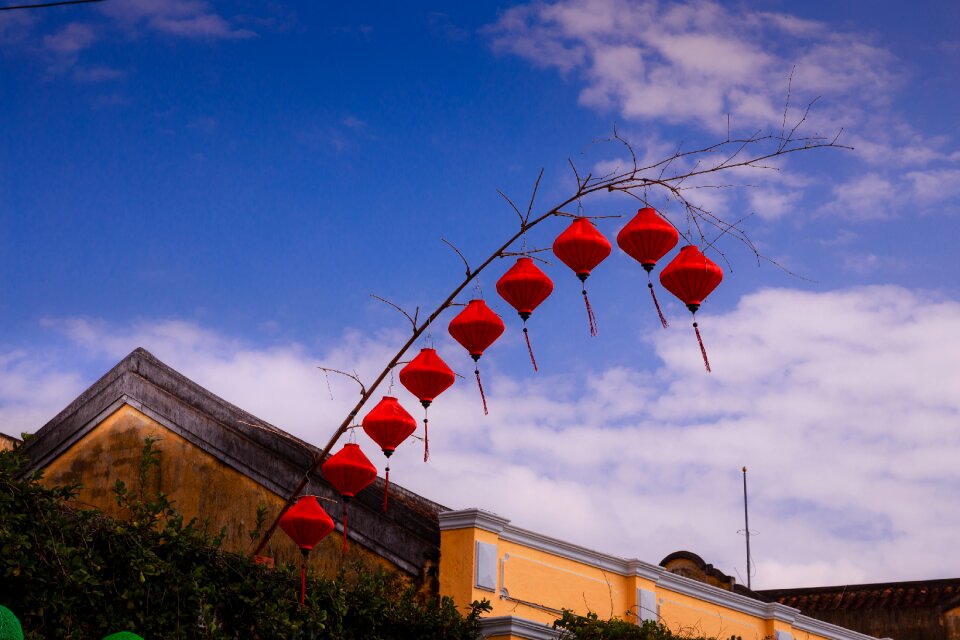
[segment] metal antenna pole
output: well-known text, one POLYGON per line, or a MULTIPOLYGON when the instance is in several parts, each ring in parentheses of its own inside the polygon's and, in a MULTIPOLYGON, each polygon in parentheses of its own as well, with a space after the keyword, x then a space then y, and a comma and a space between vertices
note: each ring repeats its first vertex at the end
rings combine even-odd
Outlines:
POLYGON ((747 585, 748 589, 751 589, 751 565, 750 542, 750 534, 748 514, 747 481, 746 476, 747 472, 747 468, 742 466, 743 478, 744 506, 745 526, 746 548, 747 578, 747 585))

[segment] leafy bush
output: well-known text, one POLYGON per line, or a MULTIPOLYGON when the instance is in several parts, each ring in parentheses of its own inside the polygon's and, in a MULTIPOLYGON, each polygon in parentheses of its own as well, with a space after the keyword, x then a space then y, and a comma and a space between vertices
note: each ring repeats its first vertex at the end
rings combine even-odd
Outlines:
MULTIPOLYGON (((705 637, 674 633, 662 623, 652 621, 644 621, 641 625, 617 618, 602 621, 596 613, 589 613, 583 617, 565 609, 562 617, 554 622, 553 627, 561 631, 560 637, 565 640, 709 640, 705 637)), ((737 636, 731 636, 729 640, 742 640, 737 636)))
MULTIPOLYGON (((61 638, 98 640, 111 633, 126 629, 150 640, 159 639, 387 639, 401 638, 470 640, 476 638, 479 614, 490 609, 488 603, 474 602, 467 616, 460 613, 450 599, 424 599, 398 575, 354 567, 333 579, 309 578, 306 606, 299 606, 300 574, 296 567, 265 568, 242 556, 219 550, 221 536, 210 534, 198 520, 185 521, 165 495, 145 496, 141 487, 136 492, 118 480, 114 489, 118 501, 130 516, 116 521, 95 510, 70 508, 64 503, 75 495, 76 486, 49 488, 39 484, 40 474, 18 479, 25 465, 21 453, 0 451, 0 602, 18 615, 28 640, 61 638)), ((141 478, 160 456, 153 440, 146 440, 141 461, 141 478)))

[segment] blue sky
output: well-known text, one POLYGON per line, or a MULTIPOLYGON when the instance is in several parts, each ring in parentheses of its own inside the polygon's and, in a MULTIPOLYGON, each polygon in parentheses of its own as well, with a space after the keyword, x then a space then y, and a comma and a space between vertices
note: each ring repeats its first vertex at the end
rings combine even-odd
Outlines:
MULTIPOLYGON (((820 97, 801 132, 835 135, 854 150, 816 150, 781 160, 776 171, 737 172, 714 182, 749 187, 692 191, 689 197, 727 220, 739 220, 762 253, 801 277, 756 260, 741 243, 723 239, 725 280, 698 314, 715 373, 705 376, 683 307, 660 292, 672 329, 659 329, 639 267, 617 251, 588 281, 601 332, 590 339, 576 279, 559 263, 546 267, 557 289, 529 323, 541 373, 531 372, 514 313, 494 292, 505 262, 481 276, 480 288, 509 330, 484 359, 492 415, 483 417, 474 386, 459 383, 437 407, 432 464, 418 464, 411 444, 407 486, 454 508, 477 506, 499 512, 517 523, 602 550, 654 561, 683 546, 730 573, 743 572, 738 516, 739 466, 754 469, 757 584, 768 587, 955 576, 943 555, 960 531, 960 516, 939 509, 960 491, 960 406, 957 367, 960 300, 954 239, 960 233, 959 10, 953 3, 808 3, 618 2, 387 4, 358 9, 336 4, 111 0, 102 4, 0 13, 0 115, 5 123, 0 148, 0 432, 33 432, 130 350, 140 345, 220 395, 318 445, 324 442, 355 391, 332 380, 333 400, 317 364, 373 374, 403 340, 404 319, 368 294, 379 294, 409 308, 432 308, 458 281, 463 269, 442 235, 477 263, 516 229, 516 218, 495 190, 525 203, 541 166, 545 171, 536 209, 546 209, 573 193, 568 158, 587 171, 624 166, 623 148, 603 142, 615 124, 642 157, 661 158, 724 138, 728 114, 734 134, 779 130, 791 75, 789 122, 820 97), (584 518, 561 517, 561 504, 576 509, 584 518)), ((604 195, 583 202, 587 214, 631 216, 638 206, 630 198, 604 195)), ((449 313, 432 333, 451 366, 466 375, 471 364, 444 332, 449 313)), ((531 233, 530 246, 546 247, 564 226, 560 221, 531 233)), ((683 212, 659 194, 650 200, 684 230, 683 212)), ((611 240, 625 220, 603 219, 598 225, 611 240)))

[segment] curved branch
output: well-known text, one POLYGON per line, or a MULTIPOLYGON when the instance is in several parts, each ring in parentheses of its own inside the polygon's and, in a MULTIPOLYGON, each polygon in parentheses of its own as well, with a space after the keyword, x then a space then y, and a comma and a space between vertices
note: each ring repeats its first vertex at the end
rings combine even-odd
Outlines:
POLYGON ((361 396, 368 394, 366 388, 356 372, 351 374, 337 369, 319 366, 317 368, 327 373, 335 373, 349 378, 357 383, 361 388, 361 396))
POLYGON ((469 264, 467 260, 457 247, 445 238, 441 237, 441 241, 443 242, 453 249, 463 262, 466 270, 466 274, 468 278, 471 276, 471 269, 469 264))
MULTIPOLYGON (((823 148, 851 148, 837 143, 837 137, 830 141, 820 138, 794 139, 795 126, 783 145, 783 136, 765 135, 736 140, 729 139, 695 150, 684 152, 677 151, 669 157, 644 167, 635 166, 630 170, 594 179, 591 173, 582 179, 572 161, 568 159, 577 182, 577 188, 572 195, 533 219, 523 215, 504 194, 499 192, 514 208, 521 220, 520 228, 486 258, 476 269, 472 269, 464 256, 452 243, 442 238, 460 257, 466 268, 465 277, 420 325, 414 324, 414 331, 368 388, 363 388, 360 399, 335 431, 323 449, 318 452, 272 524, 264 534, 254 554, 259 554, 275 531, 282 516, 305 487, 341 436, 346 432, 364 405, 409 349, 443 311, 454 304, 457 297, 486 267, 506 254, 507 250, 529 230, 552 217, 572 215, 562 211, 568 206, 591 194, 603 191, 619 191, 638 197, 631 191, 653 187, 662 188, 684 206, 701 239, 706 240, 701 222, 715 226, 752 246, 745 233, 732 231, 735 227, 688 201, 680 188, 683 182, 692 178, 739 167, 759 168, 765 160, 797 152, 823 148), (701 159, 710 154, 741 147, 719 165, 701 167, 701 159), (668 169, 677 159, 695 158, 694 168, 664 177, 668 169), (761 150, 752 157, 735 160, 745 148, 752 148, 767 142, 779 143, 769 151, 761 150), (660 169, 660 176, 656 178, 640 176, 642 172, 660 169)), ((617 217, 621 216, 591 216, 596 218, 617 217)))
MULTIPOLYGON (((416 330, 416 317, 411 315, 398 305, 386 299, 374 294, 368 294, 372 297, 392 307, 404 315, 411 324, 414 330, 416 330)), ((419 307, 417 307, 416 313, 419 313, 419 307)))

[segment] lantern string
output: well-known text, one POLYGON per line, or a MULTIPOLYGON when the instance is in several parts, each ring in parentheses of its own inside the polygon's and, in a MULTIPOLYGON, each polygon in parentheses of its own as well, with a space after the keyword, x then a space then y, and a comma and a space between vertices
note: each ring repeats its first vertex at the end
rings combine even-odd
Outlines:
POLYGON ((668 328, 668 323, 662 311, 655 294, 654 287, 650 280, 650 276, 648 272, 648 287, 654 302, 659 318, 664 329, 668 328))
POLYGON ((590 329, 590 335, 595 338, 598 334, 596 319, 593 311, 586 291, 584 286, 582 293, 584 299, 587 312, 590 329))
POLYGON ((699 344, 705 366, 707 373, 712 371, 708 360, 707 353, 698 328, 698 323, 694 321, 693 325, 699 344))
POLYGON ((305 603, 306 575, 306 570, 307 550, 302 550, 301 573, 301 593, 300 604, 302 607, 305 603))
POLYGON ((529 355, 535 372, 538 372, 538 367, 535 359, 530 340, 527 327, 526 327, 524 322, 523 332, 525 337, 529 355))
POLYGON ((429 459, 429 439, 428 425, 427 410, 425 407, 425 416, 423 421, 424 425, 424 462, 426 463, 429 459))
POLYGON ((388 501, 389 479, 390 468, 388 464, 385 469, 385 481, 384 492, 383 511, 386 512, 388 507, 388 501))
POLYGON ((343 523, 343 554, 346 555, 348 551, 347 535, 348 525, 348 504, 344 504, 343 523))
POLYGON ((488 409, 484 391, 478 367, 475 370, 475 374, 481 396, 482 401, 483 405, 484 415, 488 415, 488 409))

